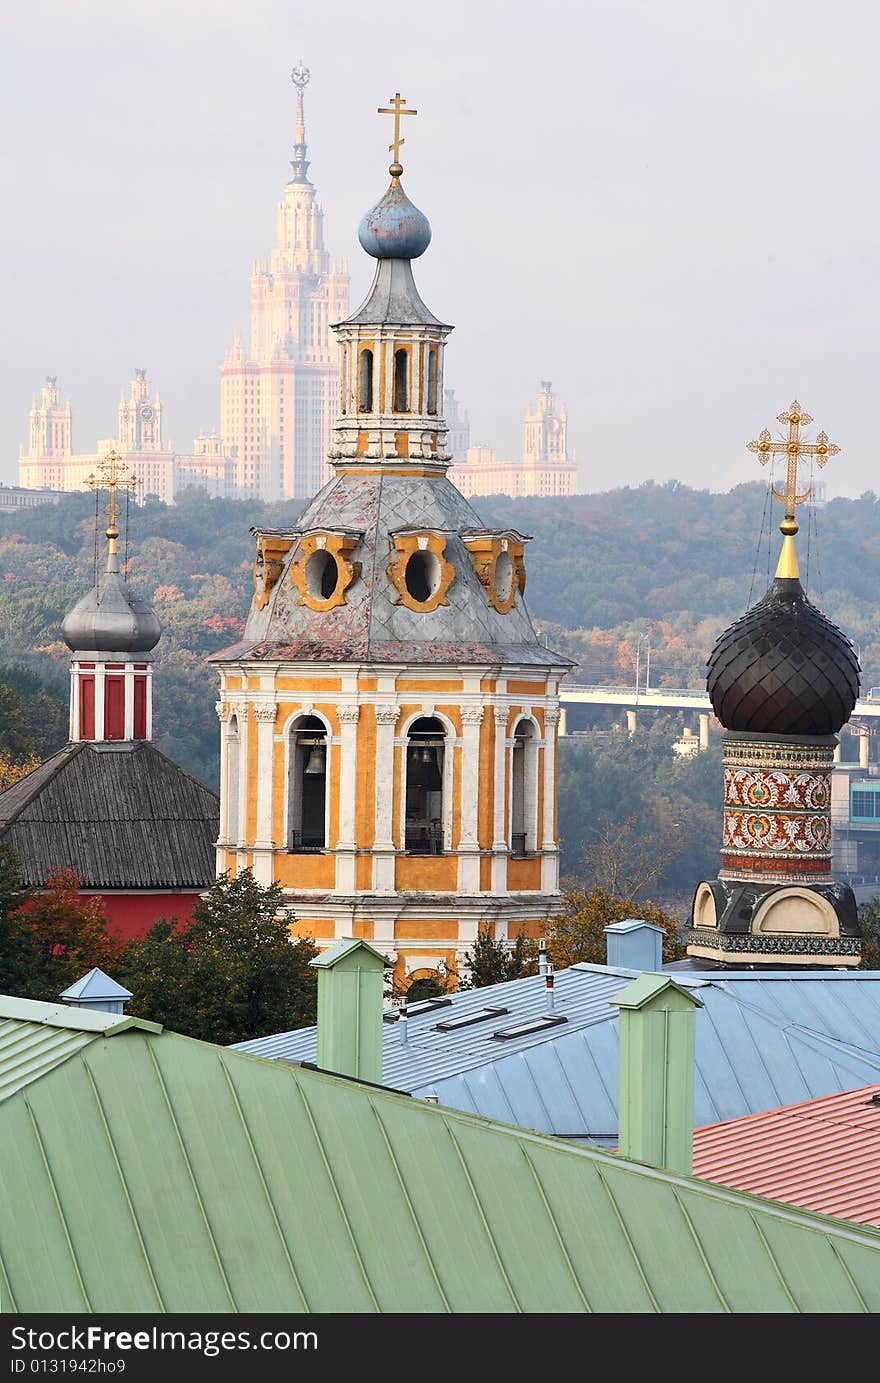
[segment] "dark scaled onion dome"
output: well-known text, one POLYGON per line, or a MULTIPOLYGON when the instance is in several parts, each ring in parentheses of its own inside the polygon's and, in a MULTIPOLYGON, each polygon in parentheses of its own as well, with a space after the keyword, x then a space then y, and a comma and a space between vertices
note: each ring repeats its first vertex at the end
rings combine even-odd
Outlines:
POLYGON ((411 260, 423 255, 431 240, 431 228, 428 219, 407 197, 397 177, 393 177, 390 187, 380 201, 362 217, 358 230, 358 238, 364 250, 373 258, 411 260))
POLYGON ((708 661, 707 689, 716 715, 726 730, 781 735, 834 735, 849 720, 859 693, 859 663, 850 641, 807 598, 798 578, 776 578, 763 598, 721 635, 708 661))
POLYGON ((161 625, 151 606, 132 595, 118 570, 118 559, 112 553, 108 559, 107 568, 96 587, 80 600, 67 615, 62 626, 62 637, 72 652, 103 652, 123 654, 146 653, 153 649, 161 636, 161 625))

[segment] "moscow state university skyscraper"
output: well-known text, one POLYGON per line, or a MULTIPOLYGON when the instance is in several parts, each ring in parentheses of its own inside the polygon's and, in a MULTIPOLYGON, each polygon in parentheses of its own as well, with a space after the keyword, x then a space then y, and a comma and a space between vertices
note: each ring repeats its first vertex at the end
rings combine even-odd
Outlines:
POLYGON ((291 177, 277 212, 277 243, 268 260, 255 260, 251 281, 251 339, 248 351, 238 334, 221 367, 221 432, 223 449, 234 463, 234 482, 239 495, 270 499, 313 496, 329 477, 328 457, 338 396, 337 348, 330 326, 348 317, 349 281, 346 261, 331 261, 323 246, 323 214, 309 178, 302 95, 310 73, 300 65, 291 74, 297 90, 297 118, 291 177))

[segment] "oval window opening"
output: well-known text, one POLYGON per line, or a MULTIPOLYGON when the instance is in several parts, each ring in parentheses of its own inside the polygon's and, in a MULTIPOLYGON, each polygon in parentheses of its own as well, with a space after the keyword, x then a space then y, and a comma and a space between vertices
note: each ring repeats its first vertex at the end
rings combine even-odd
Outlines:
POLYGON ((316 599, 326 600, 333 596, 337 586, 339 573, 336 557, 325 550, 318 550, 309 557, 306 566, 306 583, 309 594, 316 599))
POLYGON ((405 571, 405 583, 407 591, 414 601, 421 603, 429 601, 439 587, 441 579, 441 568, 439 558, 431 551, 417 551, 410 556, 405 571))
POLYGON ((505 604, 509 601, 513 590, 513 564, 509 554, 503 551, 497 557, 495 567, 495 590, 496 596, 500 603, 505 604))

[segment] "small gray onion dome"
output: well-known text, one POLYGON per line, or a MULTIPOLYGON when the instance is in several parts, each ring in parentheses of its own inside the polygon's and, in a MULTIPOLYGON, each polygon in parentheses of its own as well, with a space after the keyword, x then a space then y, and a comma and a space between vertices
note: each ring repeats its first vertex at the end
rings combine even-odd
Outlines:
POLYGON ((133 596, 119 572, 117 558, 111 554, 106 570, 95 588, 80 600, 67 615, 62 626, 62 637, 72 652, 90 651, 123 654, 147 653, 155 647, 161 635, 161 624, 149 603, 133 596))

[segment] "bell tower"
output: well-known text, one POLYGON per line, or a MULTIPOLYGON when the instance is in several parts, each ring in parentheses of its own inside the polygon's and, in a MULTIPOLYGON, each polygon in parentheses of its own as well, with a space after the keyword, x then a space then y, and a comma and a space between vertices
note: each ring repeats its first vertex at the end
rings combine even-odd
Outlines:
POLYGON ((419 296, 411 265, 431 244, 431 225, 402 189, 401 124, 416 113, 397 92, 383 112, 394 117, 390 187, 358 226, 360 245, 377 263, 373 283, 363 306, 334 327, 341 350, 340 396, 331 459, 334 476, 289 529, 255 529, 254 599, 242 640, 213 658, 220 674, 221 806, 218 870, 252 869, 263 882, 279 881, 296 913, 296 928, 326 946, 341 936, 357 935, 396 957, 397 983, 458 966, 484 926, 500 939, 537 932, 559 904, 556 779, 559 683, 571 664, 539 641, 524 603, 526 534, 487 527, 448 478, 442 359, 451 327, 436 318, 419 296))

